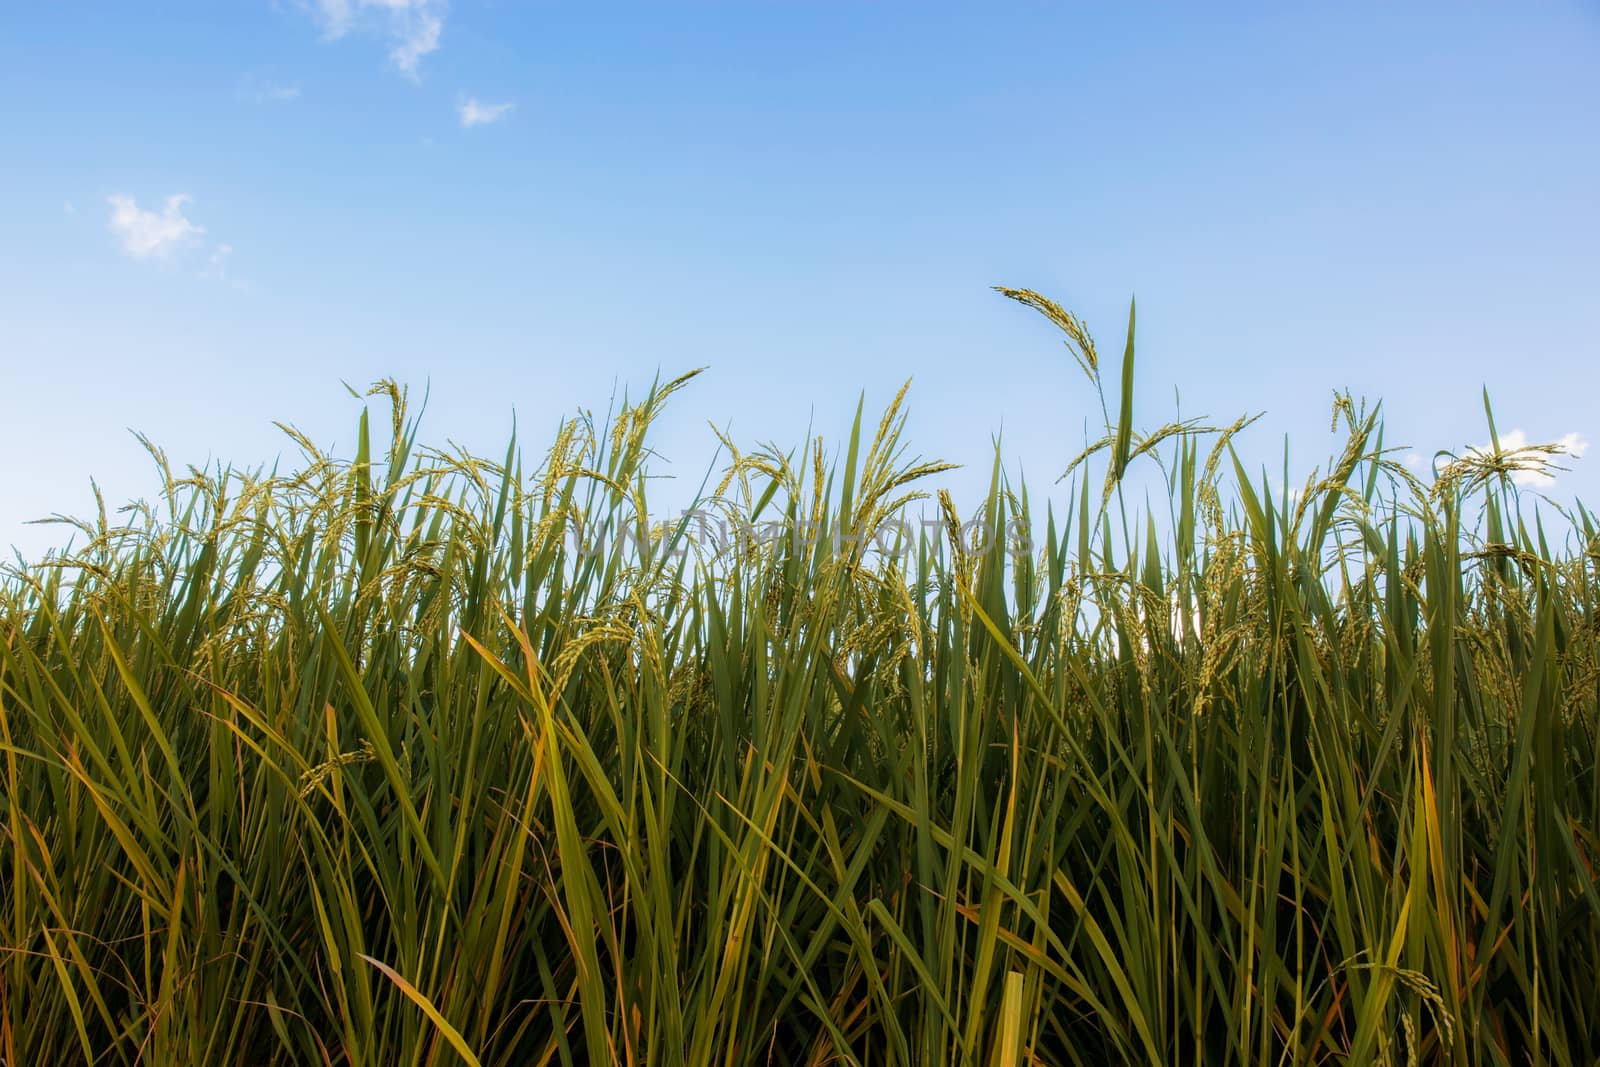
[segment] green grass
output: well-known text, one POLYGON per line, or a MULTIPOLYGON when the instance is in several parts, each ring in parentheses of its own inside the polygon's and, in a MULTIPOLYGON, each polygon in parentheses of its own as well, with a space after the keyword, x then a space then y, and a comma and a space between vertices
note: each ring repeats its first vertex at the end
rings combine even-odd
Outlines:
POLYGON ((729 451, 728 477, 704 504, 798 536, 687 552, 696 529, 649 518, 646 430, 680 378, 608 420, 574 419, 526 470, 515 441, 499 462, 420 448, 398 388, 381 386, 394 420, 340 463, 312 446, 296 472, 168 471, 166 496, 122 525, 92 519, 75 553, 15 572, 0 590, 0 1059, 5 1064, 1017 1064, 1592 1063, 1600 1042, 1600 749, 1600 533, 1590 514, 1525 506, 1509 474, 1553 459, 1549 449, 1466 455, 1424 485, 1387 455, 1377 414, 1339 398, 1346 448, 1295 495, 1246 476, 1221 429, 1186 423, 1141 433, 1132 411, 1133 321, 1112 398, 1081 322, 1036 293, 1006 290, 1059 326, 1105 417, 1105 438, 1075 462, 1053 511, 996 471, 988 497, 963 514, 942 495, 943 530, 913 525, 905 554, 891 558, 851 539, 915 511, 924 464, 902 444, 900 402, 838 449, 729 451), (1152 515, 1123 501, 1129 471, 1168 489, 1152 515), (980 551, 958 529, 971 519, 990 533, 980 551), (1033 550, 1009 555, 1007 537, 1026 529, 1033 550), (574 529, 599 550, 574 553, 574 529))

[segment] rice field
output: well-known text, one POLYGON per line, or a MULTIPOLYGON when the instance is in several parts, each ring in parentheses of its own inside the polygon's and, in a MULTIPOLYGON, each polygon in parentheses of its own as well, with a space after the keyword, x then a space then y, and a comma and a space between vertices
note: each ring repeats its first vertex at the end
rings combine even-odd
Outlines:
POLYGON ((724 441, 725 473, 686 518, 650 511, 650 422, 693 375, 658 385, 604 418, 579 414, 536 450, 483 458, 425 446, 400 386, 375 386, 351 456, 332 457, 298 434, 295 469, 178 468, 151 446, 167 488, 147 507, 86 519, 71 552, 9 572, 0 594, 0 1064, 652 1065, 1593 1064, 1600 1046, 1600 531, 1591 513, 1528 500, 1511 475, 1560 460, 1550 447, 1443 455, 1421 480, 1385 446, 1380 413, 1345 394, 1332 407, 1345 447, 1302 486, 1273 485, 1245 470, 1231 448, 1248 423, 1143 425, 1133 408, 1134 334, 1107 360, 1080 320, 1036 292, 1002 290, 1046 319, 1105 432, 1044 495, 996 470, 985 500, 922 493, 943 469, 904 441, 904 393, 841 442, 801 441, 788 451, 724 441), (1152 510, 1125 490, 1130 470, 1167 491, 1152 510))

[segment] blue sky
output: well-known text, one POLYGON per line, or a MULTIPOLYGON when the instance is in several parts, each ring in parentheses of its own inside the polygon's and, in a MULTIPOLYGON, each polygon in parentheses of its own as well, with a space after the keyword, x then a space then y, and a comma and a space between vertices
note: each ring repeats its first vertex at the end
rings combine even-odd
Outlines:
MULTIPOLYGON (((1129 294, 1139 296, 1138 413, 1151 428, 1181 411, 1224 419, 1264 409, 1243 447, 1249 461, 1304 473, 1338 444, 1326 431, 1334 388, 1385 400, 1391 441, 1425 455, 1486 440, 1479 389, 1489 386, 1501 428, 1537 440, 1600 440, 1600 10, 1591 3, 1401 3, 974 5, 800 3, 565 5, 459 0, 239 0, 225 4, 7 4, 0 23, 0 539, 34 555, 62 533, 22 523, 50 512, 88 513, 92 475, 113 502, 151 493, 155 479, 129 428, 147 433, 181 463, 223 458, 249 466, 292 451, 274 418, 348 450, 357 407, 340 384, 393 376, 431 394, 424 435, 498 455, 515 414, 533 456, 565 413, 698 364, 712 368, 673 407, 657 445, 686 482, 696 482, 715 444, 706 420, 729 426, 736 440, 797 443, 810 425, 837 440, 862 389, 873 409, 913 376, 911 437, 918 452, 976 466, 950 482, 970 502, 1000 431, 1010 460, 1044 484, 1080 449, 1097 404, 1043 321, 988 291, 994 283, 1037 288, 1085 316, 1109 358, 1120 353, 1129 294)), ((1559 479, 1551 494, 1600 500, 1599 452, 1559 479)))

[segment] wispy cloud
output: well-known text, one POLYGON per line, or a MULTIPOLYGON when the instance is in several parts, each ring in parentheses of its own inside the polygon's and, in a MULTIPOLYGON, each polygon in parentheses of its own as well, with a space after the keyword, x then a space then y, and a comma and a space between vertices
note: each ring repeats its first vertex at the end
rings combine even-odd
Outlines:
POLYGON ((257 103, 282 103, 295 101, 301 97, 301 88, 297 85, 285 84, 269 80, 262 80, 248 75, 240 79, 236 95, 239 99, 257 103))
POLYGON ((168 197, 159 211, 141 208, 133 197, 121 193, 107 197, 111 210, 108 227, 118 239, 126 253, 136 259, 167 258, 177 249, 199 238, 206 231, 185 216, 184 209, 191 198, 186 194, 179 193, 168 197))
POLYGON ((232 245, 225 243, 219 243, 213 248, 209 262, 209 273, 216 278, 223 280, 227 279, 227 265, 233 251, 232 245))
POLYGON ((515 105, 509 102, 494 104, 483 103, 474 98, 469 98, 458 105, 458 113, 461 126, 467 128, 495 123, 509 114, 515 105))
POLYGON ((447 0, 310 0, 310 8, 328 39, 338 39, 357 29, 382 34, 391 42, 390 59, 401 73, 414 81, 419 79, 419 66, 421 59, 439 48, 448 7, 447 0))

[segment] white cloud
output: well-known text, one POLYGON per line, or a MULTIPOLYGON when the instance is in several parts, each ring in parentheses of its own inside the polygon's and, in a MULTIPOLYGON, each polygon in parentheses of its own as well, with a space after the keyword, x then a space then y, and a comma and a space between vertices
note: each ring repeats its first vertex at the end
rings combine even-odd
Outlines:
POLYGON ((391 42, 390 59, 401 72, 416 81, 421 58, 438 50, 448 7, 447 0, 310 0, 312 11, 328 39, 338 39, 356 29, 369 29, 388 38, 391 42))
POLYGON ((494 123, 502 119, 514 109, 514 103, 485 104, 474 98, 470 98, 458 105, 458 112, 461 126, 467 128, 494 123))
POLYGON ((160 212, 140 208, 133 197, 121 194, 107 197, 111 208, 109 227, 121 243, 125 252, 135 259, 166 258, 175 250, 199 237, 205 230, 184 216, 184 207, 191 197, 181 193, 167 197, 160 212))
POLYGON ((225 243, 219 243, 213 249, 210 258, 210 273, 220 279, 227 279, 227 262, 233 251, 232 245, 225 243))
MULTIPOLYGON (((1526 466, 1512 471, 1512 479, 1517 485, 1545 490, 1555 483, 1557 472, 1550 464, 1566 465, 1561 462, 1568 458, 1582 458, 1591 443, 1579 432, 1570 432, 1551 443, 1560 454, 1552 455, 1528 452, 1526 466)), ((1532 442, 1522 429, 1514 429, 1498 436, 1501 454, 1514 453, 1535 447, 1540 443, 1532 442)), ((1467 449, 1468 454, 1482 457, 1494 455, 1492 444, 1483 444, 1467 449)))
POLYGON ((301 88, 297 85, 289 85, 267 80, 259 80, 248 76, 241 79, 237 95, 239 99, 259 103, 276 103, 291 102, 301 97, 301 88))

